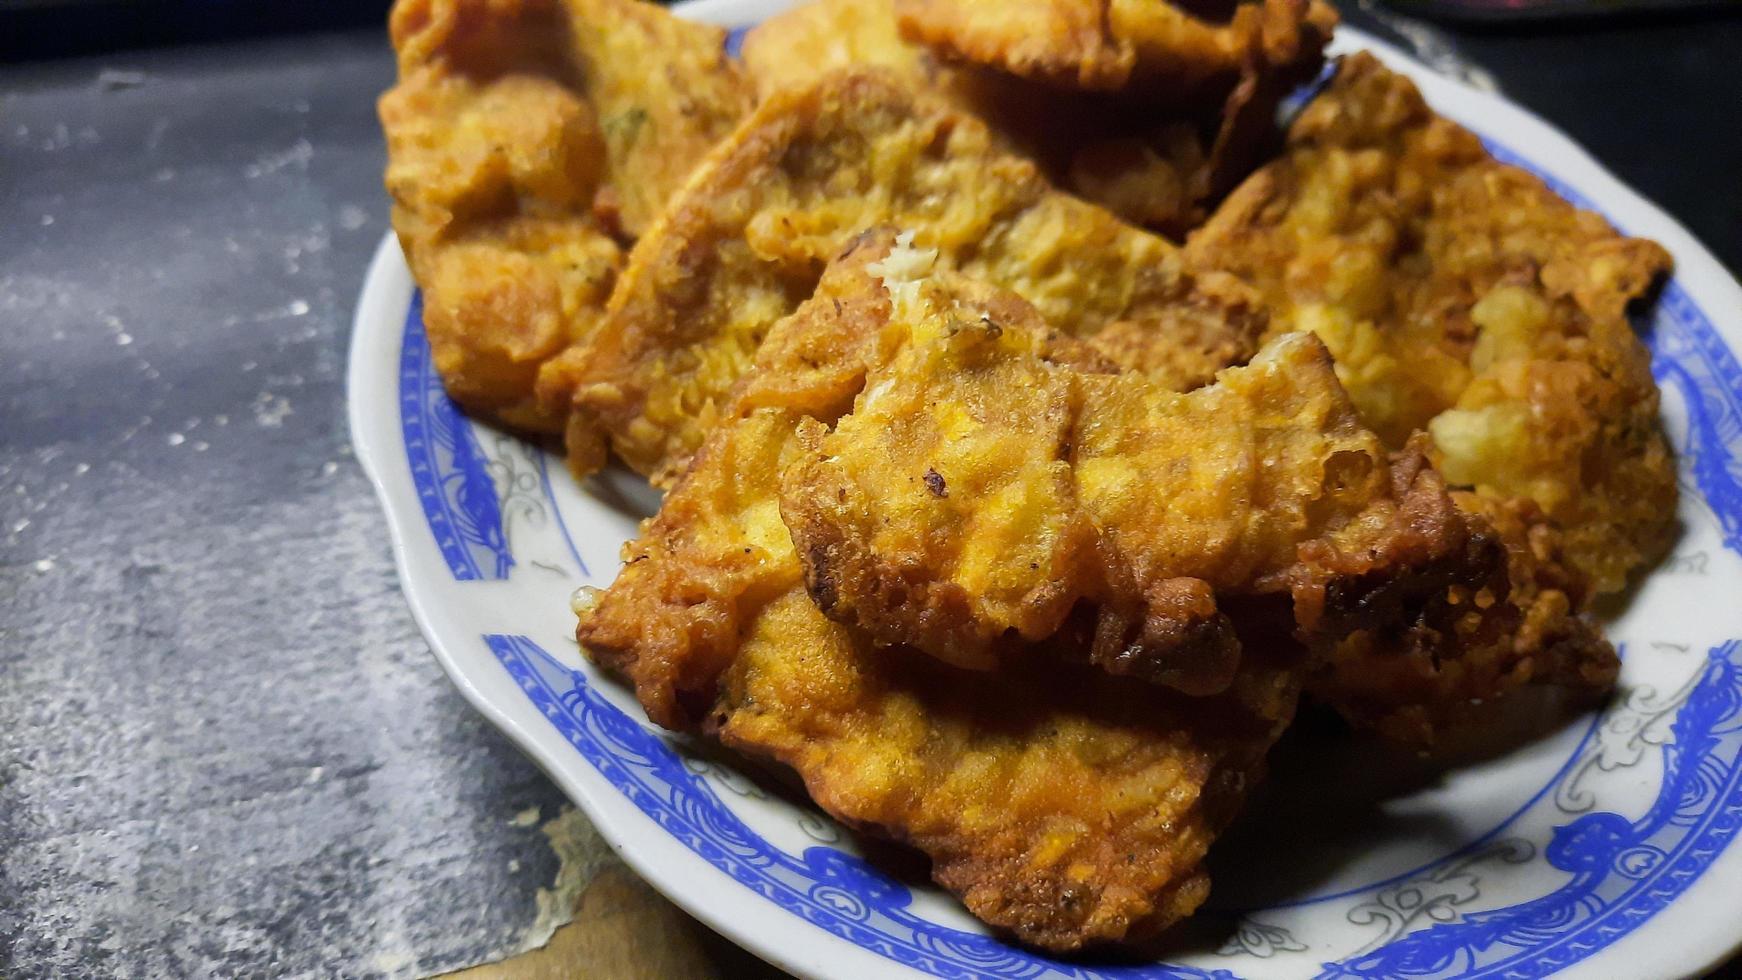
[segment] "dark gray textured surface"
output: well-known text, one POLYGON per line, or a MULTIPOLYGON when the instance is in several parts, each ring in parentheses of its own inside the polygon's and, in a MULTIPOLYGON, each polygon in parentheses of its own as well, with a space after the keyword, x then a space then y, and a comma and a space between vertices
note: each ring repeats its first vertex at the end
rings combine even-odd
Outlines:
POLYGON ((391 58, 378 31, 83 61, 0 74, 0 509, 0 972, 3 976, 424 973, 471 964, 514 945, 533 920, 535 891, 555 876, 555 859, 536 823, 509 822, 528 806, 554 818, 560 794, 456 694, 429 655, 398 590, 379 507, 350 451, 342 388, 352 304, 386 217, 373 98, 390 81, 391 58))
MULTIPOLYGON (((386 218, 373 98, 390 81, 391 61, 379 30, 0 68, 0 973, 10 978, 81 975, 418 975, 471 964, 522 944, 557 862, 527 808, 555 817, 560 795, 455 693, 426 651, 400 596, 378 507, 348 448, 342 383, 352 303, 386 218)), ((1742 262, 1741 79, 1719 56, 1742 42, 1742 20, 1673 22, 1632 32, 1600 24, 1545 36, 1465 35, 1458 40, 1513 95, 1570 131, 1648 195, 1665 203, 1733 265, 1742 262)))

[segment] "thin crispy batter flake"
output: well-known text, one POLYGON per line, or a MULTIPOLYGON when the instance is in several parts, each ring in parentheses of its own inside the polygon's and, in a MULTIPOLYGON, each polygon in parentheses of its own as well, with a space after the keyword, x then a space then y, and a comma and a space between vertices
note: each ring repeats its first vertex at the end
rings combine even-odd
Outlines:
POLYGON ((983 124, 875 70, 830 75, 811 88, 774 94, 707 160, 633 252, 601 329, 590 344, 562 358, 565 381, 574 387, 578 417, 594 424, 570 432, 571 462, 582 472, 599 461, 602 436, 633 469, 668 484, 722 416, 727 394, 749 367, 770 326, 809 296, 825 263, 855 235, 877 224, 913 229, 921 247, 937 251, 937 263, 1022 295, 1064 334, 1089 335, 1125 320, 1143 322, 1149 368, 1182 387, 1206 381, 1228 350, 1248 351, 1262 320, 1231 276, 1189 276, 1172 246, 1048 185, 1032 163, 1003 151, 983 124))
POLYGON ((386 180, 394 201, 392 221, 424 299, 424 319, 435 364, 451 395, 468 410, 523 431, 561 433, 569 407, 565 397, 540 394, 538 380, 548 362, 595 330, 624 260, 622 234, 639 230, 705 149, 749 107, 749 87, 723 59, 723 32, 683 21, 634 0, 398 0, 391 19, 401 78, 379 103, 390 156, 386 180), (664 91, 643 108, 634 100, 664 91))

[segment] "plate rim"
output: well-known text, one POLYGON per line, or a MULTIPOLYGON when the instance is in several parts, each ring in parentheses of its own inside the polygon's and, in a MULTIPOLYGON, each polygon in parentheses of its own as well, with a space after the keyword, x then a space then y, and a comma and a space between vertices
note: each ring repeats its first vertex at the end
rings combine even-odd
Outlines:
MULTIPOLYGON (((487 688, 502 687, 501 679, 482 678, 468 658, 449 646, 468 631, 451 628, 417 581, 430 564, 415 540, 418 512, 388 485, 401 474, 387 472, 394 444, 379 431, 394 399, 380 397, 382 364, 397 362, 398 334, 371 326, 402 320, 414 288, 393 231, 387 231, 371 259, 353 319, 347 374, 347 419, 358 458, 387 517, 397 576, 415 621, 443 670, 471 705, 503 732, 581 808, 615 853, 677 905, 740 946, 784 970, 804 977, 928 975, 868 950, 765 901, 742 902, 743 886, 664 832, 590 766, 574 764, 578 754, 548 724, 540 731, 499 702, 487 688), (805 942, 775 942, 797 931, 802 931, 805 942)), ((1414 78, 1436 110, 1462 119, 1477 110, 1498 113, 1529 132, 1530 158, 1597 197, 1610 220, 1630 233, 1655 238, 1676 256, 1678 284, 1701 310, 1742 309, 1742 286, 1678 220, 1615 177, 1572 139, 1528 109, 1444 75, 1368 33, 1340 25, 1332 52, 1367 49, 1414 78)), ((1568 976, 1639 959, 1631 952, 1673 920, 1690 918, 1723 883, 1742 879, 1742 847, 1728 849, 1690 886, 1646 922, 1568 970, 1568 976)), ((1676 959, 1691 971, 1708 967, 1742 950, 1742 930, 1701 929, 1683 926, 1676 959)), ((693 0, 672 6, 674 12, 729 26, 744 26, 788 5, 780 0, 693 0)), ((1714 328, 1733 352, 1742 353, 1735 323, 1711 317, 1714 328)))

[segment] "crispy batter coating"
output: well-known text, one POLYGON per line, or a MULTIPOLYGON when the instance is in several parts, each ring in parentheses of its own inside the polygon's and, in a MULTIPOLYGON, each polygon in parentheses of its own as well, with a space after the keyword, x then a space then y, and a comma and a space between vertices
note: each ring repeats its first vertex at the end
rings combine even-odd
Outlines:
POLYGON ((989 0, 896 0, 897 22, 905 37, 925 45, 953 61, 995 66, 1013 75, 1047 81, 1074 88, 1109 90, 1122 88, 1130 81, 1136 57, 1129 41, 1113 37, 1105 3, 1064 0, 1010 4, 989 0))
POLYGON ((400 81, 379 103, 388 145, 387 186, 394 199, 392 219, 415 278, 424 289, 424 318, 435 364, 454 399, 469 411, 533 432, 560 432, 565 407, 540 405, 533 392, 539 367, 596 324, 622 261, 622 249, 590 211, 606 169, 602 134, 590 106, 564 82, 559 10, 553 3, 468 0, 402 0, 394 8, 391 31, 400 56, 400 81))
POLYGON ((607 313, 607 327, 559 361, 578 408, 569 434, 570 464, 582 473, 602 462, 602 435, 626 463, 661 484, 669 483, 720 417, 730 387, 747 369, 770 326, 809 296, 825 263, 860 231, 884 223, 915 230, 921 245, 937 250, 939 264, 1013 291, 1032 303, 1064 334, 1089 335, 1126 319, 1144 326, 1121 337, 1119 349, 1142 349, 1146 366, 1182 388, 1208 379, 1232 350, 1248 353, 1262 320, 1242 286, 1224 274, 1189 275, 1172 246, 1048 185, 1032 163, 1003 151, 983 124, 905 86, 883 72, 833 74, 809 89, 776 93, 712 153, 633 252, 607 313))
POLYGON ((1357 421, 1320 341, 1302 333, 1281 338, 1246 367, 1225 370, 1212 385, 1180 395, 1137 373, 1111 373, 1073 362, 1071 346, 1013 298, 997 316, 953 275, 903 281, 886 268, 893 260, 874 266, 898 297, 881 339, 889 362, 870 372, 864 393, 831 433, 813 420, 800 430, 808 452, 785 472, 781 505, 813 599, 822 612, 888 645, 910 644, 959 667, 987 670, 1058 631, 1082 601, 1099 609, 1089 660, 1106 669, 1205 695, 1231 682, 1239 654, 1233 624, 1218 606, 1217 595, 1292 595, 1301 638, 1322 648, 1353 629, 1402 628, 1456 588, 1466 604, 1495 582, 1504 558, 1458 511, 1429 470, 1405 459, 1410 476, 1395 478, 1384 446, 1357 421))
MULTIPOLYGON (((797 432, 805 419, 833 420, 849 409, 868 375, 890 355, 890 295, 865 266, 888 255, 889 235, 868 236, 828 270, 811 299, 772 330, 725 423, 714 429, 639 540, 627 546, 619 579, 583 609, 576 636, 591 657, 628 677, 653 720, 671 727, 707 729, 740 751, 780 761, 796 770, 820 805, 850 825, 911 844, 932 858, 934 876, 977 916, 1027 942, 1058 950, 1147 937, 1196 909, 1209 889, 1200 859, 1262 771, 1263 755, 1292 717, 1302 672, 1285 637, 1255 646, 1278 654, 1249 657, 1224 694, 1192 699, 1057 663, 1088 647, 1090 624, 1076 623, 1055 637, 1048 670, 964 675, 913 651, 876 649, 818 613, 804 590, 799 561, 778 511, 779 476, 800 449, 797 432)), ((998 293, 964 290, 964 301, 1006 315, 998 293)))
POLYGON ((1299 670, 1261 655, 1249 659, 1224 695, 1189 698, 1082 669, 965 674, 910 651, 876 650, 825 618, 796 587, 761 609, 750 624, 709 725, 726 745, 748 754, 772 758, 796 770, 818 805, 850 825, 913 845, 930 857, 936 881, 960 897, 975 916, 1027 943, 1058 951, 1148 938, 1194 911, 1210 890, 1201 858, 1262 774, 1264 755, 1294 715, 1299 670))
POLYGON ((595 330, 624 259, 620 233, 640 229, 702 153, 749 106, 749 87, 722 58, 723 32, 677 20, 648 4, 615 0, 398 0, 391 21, 401 79, 379 102, 390 157, 386 180, 394 200, 393 223, 424 298, 424 315, 435 364, 453 397, 470 411, 537 434, 562 432, 568 399, 539 396, 536 383, 544 364, 595 330))
POLYGON ((1333 85, 1303 113, 1290 134, 1289 154, 1252 178, 1190 245, 1202 261, 1237 272, 1263 292, 1276 312, 1270 330, 1310 329, 1326 341, 1361 416, 1395 446, 1423 428, 1433 435, 1433 459, 1450 481, 1495 498, 1529 497, 1564 531, 1569 560, 1601 592, 1619 588, 1627 571, 1660 549, 1673 521, 1675 490, 1672 464, 1658 424, 1658 398, 1646 353, 1625 316, 1626 307, 1670 267, 1668 253, 1651 241, 1621 237, 1601 217, 1566 204, 1531 174, 1493 160, 1474 135, 1429 111, 1412 84, 1365 54, 1348 58, 1333 85))
MULTIPOLYGON (((1065 90, 1001 72, 942 64, 927 47, 904 40, 896 30, 895 0, 815 0, 768 19, 749 32, 742 47, 746 70, 762 94, 810 84, 827 72, 851 66, 885 67, 913 88, 936 93, 962 111, 978 116, 1020 153, 1036 161, 1051 180, 1134 223, 1177 237, 1203 221, 1209 206, 1248 173, 1276 140, 1276 105, 1293 87, 1316 75, 1336 16, 1327 6, 1284 3, 1252 7, 1237 17, 1250 54, 1201 84, 1147 87, 1127 94, 1065 90), (1300 20, 1264 26, 1296 15, 1300 20), (1260 36, 1276 36, 1267 47, 1260 36)), ((1046 16, 1045 5, 1009 4, 1002 7, 1011 17, 1046 16)))
POLYGON ((643 234, 709 149, 731 132, 755 102, 751 85, 725 51, 725 30, 676 17, 652 3, 629 0, 564 0, 571 25, 576 71, 599 120, 604 138, 621 228, 631 237, 643 234))
MULTIPOLYGON (((946 94, 967 83, 968 77, 955 69, 941 64, 924 48, 901 39, 896 29, 893 0, 814 0, 794 6, 759 22, 745 34, 740 51, 744 69, 762 99, 782 90, 807 88, 829 73, 856 66, 882 68, 917 90, 931 90, 946 94)), ((972 111, 975 107, 966 92, 957 106, 972 111)))
POLYGON ((696 726, 714 701, 719 675, 735 658, 744 630, 761 603, 801 584, 801 571, 779 511, 778 476, 801 452, 796 431, 807 418, 834 419, 849 408, 877 354, 878 331, 889 315, 889 295, 863 267, 888 254, 893 235, 865 235, 828 268, 813 297, 773 329, 757 355, 755 369, 738 388, 726 423, 715 427, 637 539, 624 545, 620 575, 581 620, 576 636, 592 658, 628 677, 651 720, 674 730, 696 726))
MULTIPOLYGON (((1621 588, 1627 572, 1660 555, 1673 531, 1676 491, 1673 464, 1658 422, 1658 392, 1625 308, 1669 268, 1670 257, 1656 243, 1619 236, 1603 219, 1564 202, 1533 176, 1495 160, 1473 134, 1430 112, 1412 84, 1366 55, 1354 55, 1294 124, 1285 156, 1256 173, 1191 240, 1187 250, 1200 262, 1235 272, 1263 293, 1273 312, 1272 330, 1310 329, 1325 341, 1361 417, 1395 447, 1422 430, 1431 436, 1430 457, 1449 483, 1472 490, 1459 498, 1507 534, 1521 627, 1515 635, 1465 656, 1468 670, 1508 688, 1535 679, 1610 682, 1615 657, 1590 626, 1571 620, 1593 594, 1621 588)), ((1396 725, 1425 733, 1439 709, 1497 692, 1451 680, 1435 705, 1411 707, 1396 725)), ((1363 690, 1352 714, 1383 725, 1382 698, 1363 690)), ((1322 692, 1337 700, 1339 683, 1322 692)))
POLYGON ((1497 702, 1529 685, 1552 685, 1579 702, 1602 696, 1613 686, 1620 666, 1615 652, 1596 625, 1577 614, 1584 606, 1587 588, 1566 566, 1557 533, 1530 500, 1501 501, 1460 490, 1452 495, 1460 509, 1483 518, 1506 548, 1509 595, 1451 636, 1420 632, 1356 632, 1323 655, 1309 681, 1313 694, 1356 724, 1397 742, 1428 747, 1446 735, 1481 725, 1497 702))
POLYGON ((1008 73, 1073 88, 1111 91, 1134 86, 1188 94, 1208 88, 1225 87, 1249 65, 1261 61, 1279 65, 1317 57, 1337 19, 1328 5, 1302 0, 1277 0, 1209 5, 1136 0, 1031 0, 1019 4, 996 0, 894 0, 901 35, 926 46, 946 59, 994 67, 1008 73))

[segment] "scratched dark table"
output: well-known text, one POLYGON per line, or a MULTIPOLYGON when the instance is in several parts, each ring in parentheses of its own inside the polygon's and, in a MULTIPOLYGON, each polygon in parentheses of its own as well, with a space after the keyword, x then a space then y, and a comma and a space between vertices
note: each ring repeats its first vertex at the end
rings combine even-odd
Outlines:
MULTIPOLYGON (((554 885, 560 864, 545 827, 564 807, 559 792, 456 694, 430 657, 399 592, 378 507, 349 449, 343 380, 351 315, 368 256, 386 228, 382 146, 372 102, 393 76, 381 28, 325 23, 316 33, 191 27, 203 43, 162 46, 164 27, 134 23, 118 51, 26 7, 1 16, 0 142, 0 976, 429 975, 524 949, 541 924, 538 892, 554 885)), ((1451 68, 1479 66, 1502 90, 1570 131, 1627 180, 1676 214, 1733 268, 1742 267, 1742 77, 1733 69, 1742 20, 1723 16, 1430 35, 1386 15, 1380 29, 1399 29, 1451 68)))

